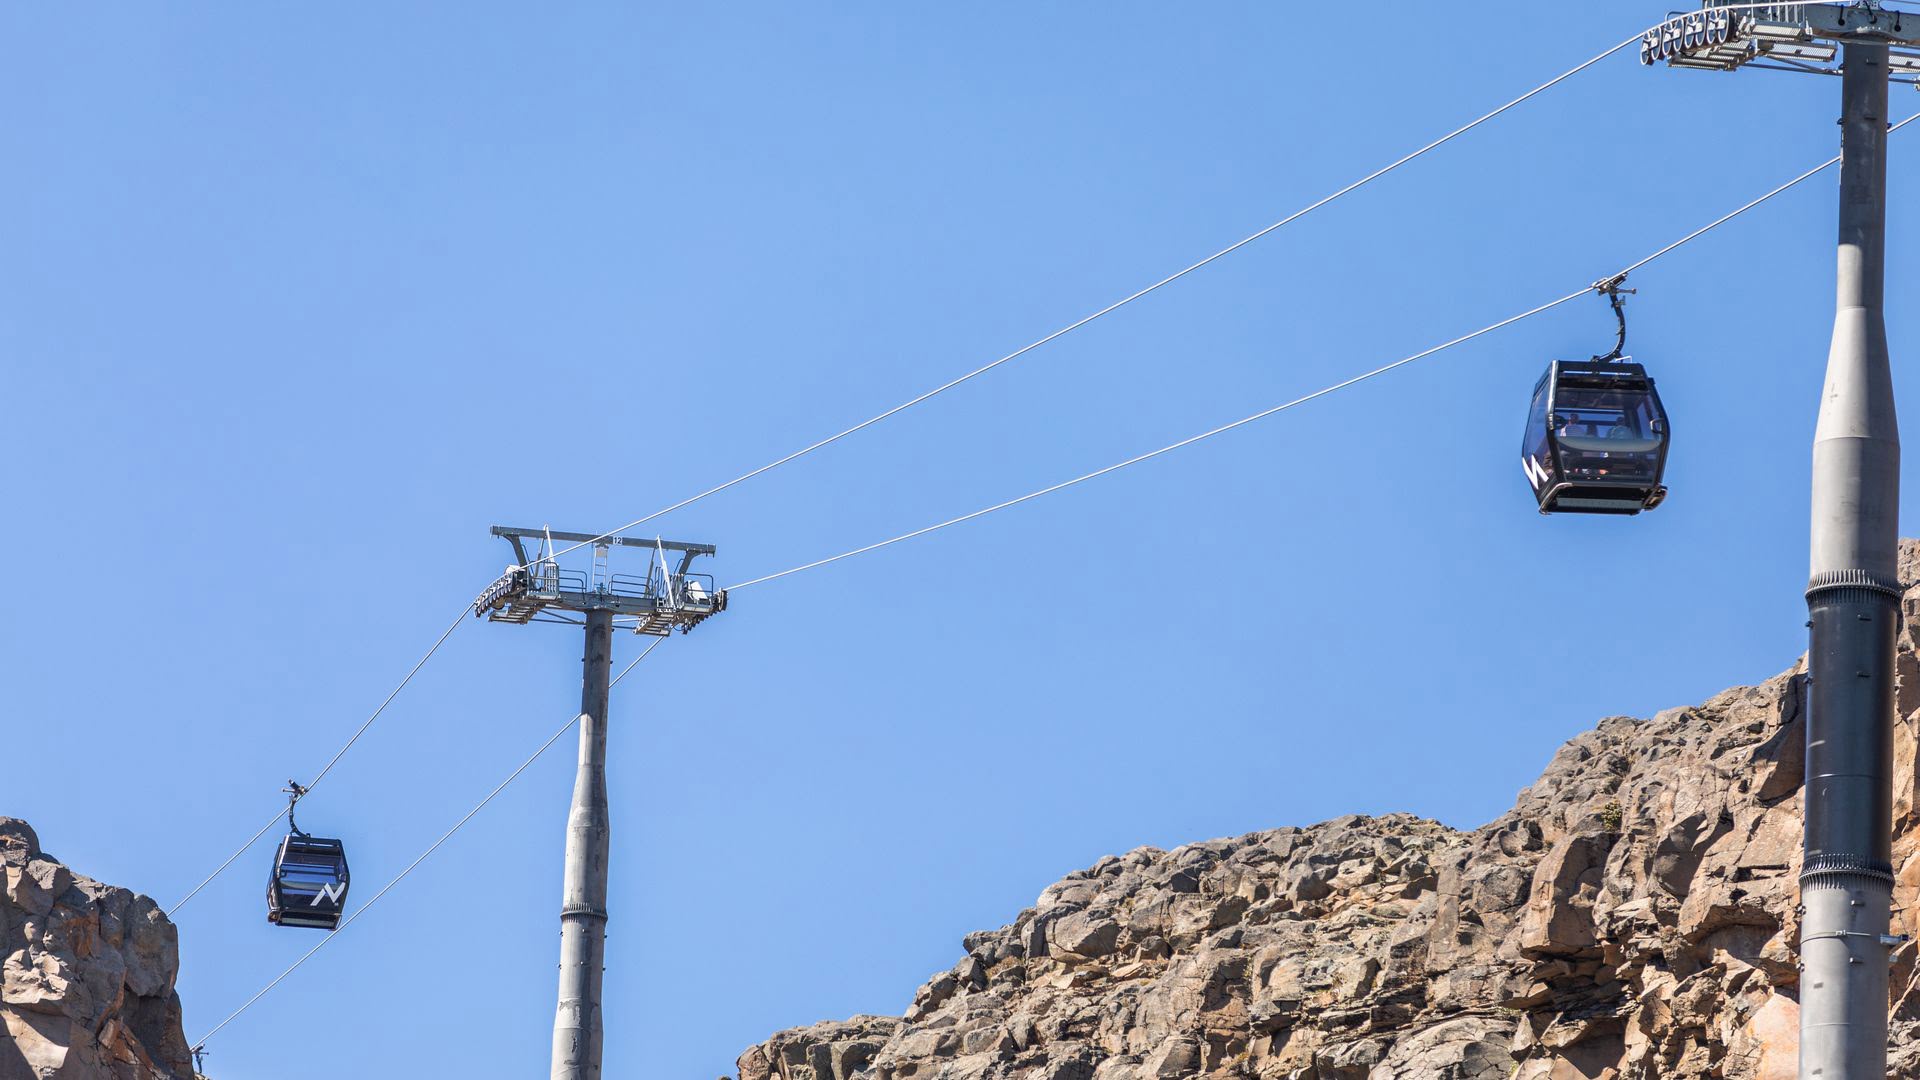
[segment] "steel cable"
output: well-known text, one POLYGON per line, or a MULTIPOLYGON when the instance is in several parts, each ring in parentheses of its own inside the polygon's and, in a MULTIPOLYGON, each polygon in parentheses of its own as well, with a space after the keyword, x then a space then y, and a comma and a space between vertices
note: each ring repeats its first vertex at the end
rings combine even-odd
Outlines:
MULTIPOLYGON (((925 535, 1006 509, 1160 456, 1361 383, 1554 308, 1602 288, 1608 281, 1615 281, 1740 216, 1839 163, 1837 155, 1628 266, 1617 273, 1571 293, 1450 340, 1305 395, 1179 441, 1102 468, 960 516, 841 553, 728 586, 727 593, 793 575, 925 535)), ((1916 115, 1890 127, 1895 132, 1920 117, 1916 115)))
MULTIPOLYGON (((547 557, 554 557, 614 536, 763 474, 882 421, 1017 358, 1165 286, 1245 246, 1387 174, 1504 113, 1642 39, 1644 30, 1472 121, 1290 215, 1193 264, 1032 343, 842 431, 735 478, 632 521, 615 530, 555 551, 547 557)), ((731 586, 734 590, 899 542, 1038 497, 1170 451, 1305 402, 1508 325, 1505 321, 1297 400, 1162 449, 992 507, 822 561, 731 586)), ((417 664, 307 786, 309 791, 324 778, 465 618, 466 607, 417 664)), ((1801 177, 1633 264, 1622 274, 1635 270, 1837 162, 1836 157, 1801 177)), ((279 811, 202 881, 166 911, 176 913, 272 829, 286 811, 279 811)), ((1769 6, 1762 3, 1724 5, 1715 10, 1743 10, 1769 6)), ((1525 318, 1567 301, 1568 297, 1518 317, 1525 318)), ((1891 127, 1897 131, 1913 118, 1891 127)))
MULTIPOLYGON (((550 558, 624 534, 631 529, 719 493, 835 443, 1021 357, 1142 298, 1326 206, 1446 144, 1642 40, 1644 30, 1569 69, 1500 106, 1269 225, 1133 293, 1001 357, 935 387, 856 424, 752 470, 627 523, 611 531, 551 552, 550 558)), ((518 568, 531 568, 531 561, 518 568)))
MULTIPOLYGON (((1198 261, 1033 342, 850 427, 750 471, 586 541, 573 544, 550 554, 556 556, 614 536, 731 488, 848 437, 1012 361, 1164 287, 1248 245, 1431 152, 1643 39, 1643 30, 1485 114, 1283 218, 1198 261)), ((957 525, 1149 460, 1363 382, 1577 299, 1596 289, 1592 285, 1430 348, 1241 419, 1034 492, 869 545, 729 586, 735 590, 800 573, 957 525)), ((578 721, 575 716, 425 852, 318 944, 204 1037, 201 1044, 229 1024, 388 892, 484 807, 578 721)), ((309 791, 322 781, 436 653, 469 613, 464 604, 458 616, 306 787, 309 791)), ((1837 156, 1629 266, 1620 275, 1637 270, 1838 163, 1837 156)), ((277 813, 219 866, 166 911, 172 916, 235 862, 281 819, 285 810, 277 813)), ((659 644, 657 640, 611 681, 616 684, 659 644)), ((1744 10, 1770 6, 1761 2, 1720 6, 1715 10, 1744 10)), ((1919 115, 1892 125, 1890 132, 1905 127, 1919 115)))
MULTIPOLYGON (((447 831, 382 888, 292 964, 197 1041, 193 1048, 196 1052, 204 1049, 206 1043, 277 986, 387 894, 454 835, 531 766, 555 743, 578 723, 580 715, 576 713, 447 831)), ((609 681, 609 687, 617 684, 666 639, 658 637, 609 681)))
MULTIPOLYGON (((1160 448, 992 506, 869 545, 729 586, 731 591, 793 575, 908 540, 1005 509, 1177 450, 1368 380, 1557 307, 1595 291, 1602 283, 1643 267, 1796 186, 1840 162, 1837 155, 1600 281, 1450 340, 1292 400, 1160 448)), ((295 971, 381 899, 451 838, 579 722, 576 713, 446 832, 335 929, 193 1044, 197 1051, 295 971)), ((664 639, 655 640, 608 683, 616 685, 664 639)), ((1893 132, 1920 118, 1919 114, 1891 126, 1893 132)))
MULTIPOLYGON (((308 784, 303 785, 302 797, 320 783, 399 695, 467 617, 471 606, 463 606, 460 612, 402 679, 308 784)), ((171 917, 222 874, 243 855, 283 817, 288 815, 289 810, 281 809, 213 871, 182 898, 165 911, 171 917)))
MULTIPOLYGON (((1152 284, 1008 354, 931 389, 859 423, 745 473, 627 523, 611 531, 555 551, 550 558, 621 535, 631 529, 717 494, 850 436, 1018 358, 1168 285, 1404 166, 1638 42, 1664 23, 1656 23, 1496 108, 1260 230, 1152 284)), ((1716 6, 1706 10, 1734 12, 1774 7, 1775 2, 1751 2, 1716 6)), ((531 568, 531 561, 518 568, 531 568)))

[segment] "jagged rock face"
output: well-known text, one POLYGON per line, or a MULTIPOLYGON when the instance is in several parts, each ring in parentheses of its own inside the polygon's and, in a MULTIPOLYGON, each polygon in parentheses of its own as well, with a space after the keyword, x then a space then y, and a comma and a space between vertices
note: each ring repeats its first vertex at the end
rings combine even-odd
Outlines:
MULTIPOLYGON (((963 960, 921 987, 903 1019, 863 1017, 779 1033, 739 1058, 739 1080, 956 1080, 1002 1076, 1050 1080, 1157 1080, 1198 1075, 1286 1080, 1794 1080, 1797 1066, 1797 889, 1804 738, 1801 670, 1644 720, 1613 718, 1566 744, 1508 814, 1468 834, 1410 816, 1358 817, 1104 859, 1050 887, 1008 927, 967 935, 963 960)), ((1908 591, 1899 649, 1895 813, 1896 920, 1920 900, 1920 811, 1916 810, 1916 727, 1920 722, 1920 591, 1908 591)), ((1891 1074, 1920 1077, 1920 982, 1911 943, 1894 954, 1891 1074)), ((1920 545, 1902 545, 1902 580, 1920 579, 1920 545)))
POLYGON ((0 1065, 0 1080, 189 1080, 193 1075, 174 984, 178 969, 176 929, 152 899, 75 874, 41 850, 34 832, 24 821, 0 816, 0 1065))

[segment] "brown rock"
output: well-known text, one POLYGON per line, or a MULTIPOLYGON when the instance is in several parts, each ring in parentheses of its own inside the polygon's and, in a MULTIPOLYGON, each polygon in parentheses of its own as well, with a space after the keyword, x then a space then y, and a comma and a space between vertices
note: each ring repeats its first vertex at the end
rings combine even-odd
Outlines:
POLYGON ((1121 932, 1121 924, 1112 916, 1103 912, 1076 912, 1051 923, 1048 928, 1048 941, 1053 954, 1064 953, 1083 958, 1097 958, 1113 953, 1121 932))
POLYGON ((1605 835, 1591 833, 1567 836, 1558 842, 1536 868, 1520 931, 1521 954, 1530 957, 1575 956, 1593 953, 1598 943, 1594 921, 1594 900, 1600 891, 1610 840, 1605 835))
POLYGON ((15 818, 0 816, 0 861, 23 864, 32 857, 41 854, 37 835, 27 822, 15 818))
MULTIPOLYGON (((869 1018, 781 1033, 740 1057, 740 1080, 1159 1080, 1190 1075, 1291 1080, 1791 1080, 1797 1067, 1796 918, 1800 799, 1804 767, 1803 668, 1644 720, 1613 716, 1564 745, 1506 815, 1468 833, 1405 815, 1359 817, 1108 858, 1055 884, 1005 928, 966 935, 966 959, 924 987, 907 1022, 869 1018), (819 1058, 814 1046, 875 1048, 819 1058)), ((1909 590, 1898 650, 1895 822, 1896 912, 1920 912, 1920 590, 1909 590)), ((1896 952, 1891 1010, 1891 1075, 1920 1077, 1920 946, 1896 952)), ((37 966, 20 968, 20 993, 65 1001, 77 992, 37 966)), ((1920 545, 1902 544, 1902 580, 1920 580, 1920 545)), ((25 867, 38 847, 29 837, 6 865, 25 867)), ((57 1024, 61 1018, 23 1009, 17 1015, 57 1024)))
POLYGON ((187 1080, 193 1076, 174 984, 178 969, 176 930, 152 900, 78 876, 42 851, 33 830, 18 819, 0 818, 0 1026, 0 1080, 187 1080))

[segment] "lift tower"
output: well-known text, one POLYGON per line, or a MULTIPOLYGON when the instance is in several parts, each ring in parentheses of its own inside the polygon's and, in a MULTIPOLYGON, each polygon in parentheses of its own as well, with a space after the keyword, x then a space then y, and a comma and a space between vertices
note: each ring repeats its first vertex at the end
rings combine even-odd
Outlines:
POLYGON ((1920 67, 1920 15, 1890 11, 1873 2, 1713 6, 1674 17, 1645 36, 1641 60, 1710 71, 1757 67, 1840 76, 1842 93, 1840 194, 1836 315, 1813 449, 1808 711, 1801 908, 1800 1077, 1804 1080, 1883 1080, 1886 1074, 1889 948, 1903 940, 1889 935, 1892 878, 1890 842, 1894 655, 1900 591, 1896 566, 1899 448, 1883 308, 1889 82, 1912 82, 1920 67))
POLYGON ((693 559, 716 552, 710 545, 495 526, 490 532, 510 542, 516 562, 473 603, 474 614, 505 624, 558 623, 585 627, 578 767, 566 834, 558 998, 551 1059, 551 1080, 600 1080, 603 1028, 600 1008, 608 889, 609 820, 606 769, 607 709, 610 686, 611 635, 614 628, 657 637, 688 630, 726 607, 726 592, 715 588, 711 576, 689 572, 693 559), (643 548, 650 559, 645 575, 611 573, 612 548, 643 548), (581 548, 591 548, 591 564, 585 569, 562 568, 557 556, 581 548), (575 546, 556 553, 555 541, 575 546))

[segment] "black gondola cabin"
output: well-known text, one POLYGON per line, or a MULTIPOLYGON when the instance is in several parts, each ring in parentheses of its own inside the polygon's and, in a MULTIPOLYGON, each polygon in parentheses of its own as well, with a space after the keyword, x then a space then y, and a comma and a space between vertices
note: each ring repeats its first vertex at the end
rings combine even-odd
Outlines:
POLYGON ((268 886, 269 921, 281 926, 337 929, 343 912, 349 884, 349 872, 343 843, 339 840, 294 833, 285 837, 277 852, 268 886))
POLYGON ((1668 451, 1669 425, 1653 382, 1640 364, 1618 361, 1554 361, 1535 388, 1522 448, 1522 464, 1542 513, 1635 514, 1658 506, 1667 493, 1662 481, 1668 451))

